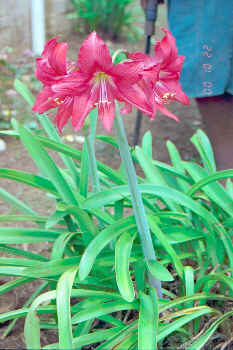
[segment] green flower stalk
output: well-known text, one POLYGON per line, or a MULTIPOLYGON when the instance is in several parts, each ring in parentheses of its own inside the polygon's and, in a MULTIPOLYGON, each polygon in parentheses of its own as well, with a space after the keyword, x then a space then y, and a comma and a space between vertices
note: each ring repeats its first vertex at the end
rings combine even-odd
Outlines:
MULTIPOLYGON (((150 232, 149 227, 145 213, 145 209, 143 203, 141 194, 139 190, 138 185, 136 174, 134 166, 129 150, 129 148, 123 122, 122 121, 118 105, 116 105, 115 127, 116 129, 119 148, 122 161, 124 167, 128 182, 135 218, 142 245, 142 249, 144 254, 145 259, 147 262, 151 260, 156 260, 156 257, 150 232)), ((155 287, 158 297, 161 298, 162 296, 162 292, 161 281, 157 279, 148 271, 149 283, 151 287, 155 287)))

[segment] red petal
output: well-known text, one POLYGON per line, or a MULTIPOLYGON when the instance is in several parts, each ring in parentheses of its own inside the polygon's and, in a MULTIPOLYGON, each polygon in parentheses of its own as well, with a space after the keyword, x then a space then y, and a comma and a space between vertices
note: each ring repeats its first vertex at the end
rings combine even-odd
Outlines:
POLYGON ((55 97, 50 88, 51 87, 44 87, 40 93, 38 94, 32 109, 34 113, 35 112, 36 112, 40 114, 45 112, 46 111, 53 108, 56 108, 57 106, 56 102, 54 101, 54 97, 55 97))
POLYGON ((66 60, 67 50, 68 46, 67 43, 57 43, 55 47, 49 56, 48 59, 51 66, 55 71, 57 74, 58 75, 65 75, 66 73, 66 60))
POLYGON ((67 62, 66 64, 67 43, 58 43, 55 38, 49 41, 45 46, 44 50, 40 58, 37 58, 36 63, 36 71, 35 73, 37 78, 45 84, 51 85, 55 81, 60 77, 67 73, 66 68, 67 62))
POLYGON ((175 94, 175 95, 174 99, 179 102, 185 105, 189 105, 190 103, 190 102, 186 94, 183 92, 181 87, 178 81, 172 80, 167 80, 166 82, 165 80, 166 87, 167 87, 169 92, 174 92, 175 94))
POLYGON ((112 59, 110 55, 109 51, 103 40, 98 36, 96 32, 92 32, 85 40, 82 45, 79 52, 78 57, 78 65, 81 71, 88 73, 94 73, 98 67, 104 71, 111 69, 112 65, 112 59))
POLYGON ((124 107, 122 107, 120 111, 122 115, 123 114, 128 114, 132 112, 132 105, 128 103, 125 103, 124 107))
POLYGON ((178 54, 177 52, 176 41, 175 39, 170 32, 166 28, 162 28, 163 32, 164 30, 165 35, 161 41, 156 43, 155 50, 155 57, 159 58, 158 59, 158 60, 162 59, 163 62, 162 67, 168 65, 169 63, 174 61, 178 54))
POLYGON ((47 59, 41 58, 37 58, 36 61, 36 69, 35 74, 36 78, 42 82, 47 85, 51 85, 54 81, 55 76, 56 78, 56 74, 55 72, 49 64, 47 59))
POLYGON ((166 67, 166 71, 167 70, 175 72, 180 72, 185 59, 185 56, 178 56, 176 59, 169 63, 170 64, 166 67))
POLYGON ((59 106, 58 109, 54 122, 57 126, 58 129, 61 134, 62 130, 68 121, 72 114, 73 104, 73 99, 68 97, 68 98, 65 99, 64 103, 59 106))
POLYGON ((130 85, 121 83, 118 87, 118 89, 121 94, 123 101, 127 102, 133 105, 144 113, 150 115, 153 113, 151 105, 148 102, 148 97, 142 89, 138 84, 130 85))
POLYGON ((163 114, 173 119, 178 122, 179 120, 179 118, 174 114, 167 109, 162 105, 157 104, 157 109, 163 114))
POLYGON ((101 96, 101 85, 99 85, 97 89, 98 103, 97 108, 98 106, 98 116, 100 120, 101 120, 104 127, 108 132, 111 130, 113 123, 115 115, 115 111, 114 94, 115 91, 109 83, 106 83, 105 87, 106 91, 105 90, 104 96, 101 96), (101 101, 102 97, 104 101, 101 101), (106 101, 105 98, 105 93, 106 95, 106 101))
POLYGON ((79 73, 72 73, 61 79, 55 84, 52 85, 52 90, 56 95, 61 96, 75 96, 81 94, 86 88, 88 81, 87 77, 85 74, 81 73, 77 72, 79 73))
POLYGON ((57 42, 56 38, 52 38, 52 39, 48 41, 45 45, 44 49, 41 55, 42 58, 48 58, 51 54, 57 43, 57 42))
POLYGON ((120 63, 112 67, 111 71, 109 73, 115 81, 115 80, 120 82, 123 78, 124 81, 125 79, 128 84, 133 84, 138 81, 138 80, 143 72, 143 63, 139 62, 140 63, 132 62, 123 62, 125 63, 120 63))
POLYGON ((141 52, 135 52, 137 53, 132 53, 127 55, 128 58, 133 60, 135 62, 139 62, 143 63, 144 67, 146 70, 151 68, 156 65, 160 63, 159 59, 158 61, 154 56, 151 56, 141 52))
POLYGON ((98 107, 98 116, 100 120, 101 120, 104 127, 108 133, 112 128, 112 127, 115 115, 115 105, 114 100, 112 100, 108 102, 110 103, 99 104, 98 107))
POLYGON ((73 111, 72 116, 72 125, 75 131, 77 131, 82 128, 85 120, 89 113, 95 106, 96 98, 96 94, 91 96, 91 91, 76 97, 74 99, 73 111))

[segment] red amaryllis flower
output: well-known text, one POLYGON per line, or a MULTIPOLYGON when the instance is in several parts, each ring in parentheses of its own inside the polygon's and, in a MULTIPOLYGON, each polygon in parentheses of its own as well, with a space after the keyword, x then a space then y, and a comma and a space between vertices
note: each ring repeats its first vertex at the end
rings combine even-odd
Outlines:
POLYGON ((67 115, 67 111, 73 110, 71 108, 72 102, 70 98, 66 99, 67 100, 61 102, 55 95, 51 88, 52 85, 65 77, 75 69, 75 63, 66 60, 67 50, 68 47, 66 43, 62 42, 57 42, 56 37, 47 42, 43 51, 41 57, 36 59, 36 69, 35 74, 38 80, 40 80, 43 84, 42 91, 38 95, 36 99, 35 103, 33 107, 33 111, 40 113, 42 113, 50 109, 58 107, 58 115, 62 117, 63 121, 67 115))
POLYGON ((177 116, 170 112, 165 106, 174 100, 186 105, 189 104, 189 100, 183 91, 179 83, 180 74, 185 57, 183 56, 178 56, 175 38, 172 35, 167 29, 163 28, 165 35, 161 41, 156 42, 154 53, 154 56, 150 56, 139 52, 132 54, 128 54, 128 58, 138 63, 140 62, 144 64, 144 69, 142 75, 142 80, 138 82, 147 95, 153 107, 153 117, 155 114, 157 109, 164 114, 176 120, 178 120, 177 116))
MULTIPOLYGON (((33 109, 35 111, 41 113, 51 108, 59 107, 55 120, 59 130, 62 129, 70 117, 72 117, 72 124, 75 130, 79 130, 83 125, 86 117, 93 108, 97 107, 99 116, 107 132, 112 128, 115 112, 115 99, 135 106, 148 115, 152 115, 152 108, 144 91, 137 84, 143 65, 140 63, 124 62, 117 65, 113 65, 111 57, 107 47, 101 38, 93 31, 87 38, 82 45, 79 52, 77 65, 79 69, 72 73, 61 69, 60 60, 56 64, 57 69, 55 72, 52 56, 55 60, 63 58, 63 64, 65 60, 64 48, 57 49, 57 56, 54 52, 53 46, 44 59, 49 57, 46 62, 53 68, 53 74, 48 68, 48 73, 46 85, 38 96, 33 109), (64 53, 60 56, 60 52, 64 53), (59 74, 64 72, 64 75, 59 74)), ((41 64, 40 68, 45 74, 45 70, 41 64)), ((44 75, 42 80, 45 82, 44 75)))
POLYGON ((75 99, 73 107, 72 118, 72 124, 75 130, 82 128, 84 121, 88 114, 93 108, 97 107, 98 111, 98 115, 107 131, 111 130, 115 113, 115 99, 124 102, 131 104, 142 110, 146 114, 152 114, 152 109, 143 90, 138 87, 137 82, 142 68, 142 64, 127 62, 113 65, 111 57, 107 47, 101 38, 93 31, 87 38, 82 45, 79 52, 77 65, 78 63, 79 71, 70 75, 51 87, 59 99, 69 96, 75 99))
POLYGON ((36 59, 36 69, 35 74, 38 80, 40 80, 43 84, 47 85, 51 85, 59 79, 67 75, 72 70, 74 66, 74 62, 67 62, 66 58, 68 45, 63 42, 57 42, 57 38, 53 38, 46 44, 42 53, 40 57, 36 59))

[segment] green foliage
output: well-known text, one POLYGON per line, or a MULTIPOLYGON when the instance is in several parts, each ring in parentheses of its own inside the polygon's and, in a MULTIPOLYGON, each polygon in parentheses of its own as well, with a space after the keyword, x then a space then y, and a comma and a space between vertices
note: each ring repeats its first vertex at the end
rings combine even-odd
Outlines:
MULTIPOLYGON (((9 169, 0 169, 0 177, 19 182, 36 188, 53 198, 55 206, 47 216, 42 216, 5 190, 0 189, 0 198, 16 210, 15 215, 0 215, 0 251, 8 254, 0 259, 0 275, 16 277, 0 286, 0 295, 35 280, 41 281, 41 285, 21 309, 0 314, 0 323, 10 321, 5 337, 19 318, 25 318, 25 343, 28 349, 40 349, 40 329, 53 329, 57 334, 57 343, 47 345, 43 349, 80 349, 91 344, 98 349, 162 349, 176 348, 181 345, 190 350, 203 349, 205 345, 211 344, 211 338, 222 324, 229 321, 233 314, 228 308, 232 304, 233 286, 233 254, 232 235, 233 212, 232 187, 228 184, 225 189, 218 180, 233 177, 233 169, 216 173, 211 146, 206 136, 201 130, 191 139, 199 152, 202 165, 182 160, 174 144, 168 143, 172 166, 152 159, 152 140, 149 132, 144 136, 142 146, 131 150, 133 158, 145 173, 145 178, 138 178, 152 238, 158 261, 145 261, 135 219, 133 215, 129 188, 122 172, 115 170, 100 162, 96 162, 95 175, 91 174, 87 143, 82 152, 62 143, 52 124, 46 116, 37 116, 45 132, 42 137, 32 133, 16 122, 10 135, 20 138, 39 169, 40 175, 9 169), (145 272, 148 268, 155 277, 163 281, 163 299, 158 299, 155 290, 150 287, 145 272), (35 244, 39 242, 50 242, 46 257, 23 249, 25 243, 35 244), (18 227, 26 221, 34 223, 31 228, 2 226, 6 222, 17 222, 18 227), (58 152, 64 165, 59 168, 47 150, 58 152), (94 193, 90 188, 89 180, 92 175, 99 179, 98 191, 94 193), (22 245, 16 248, 15 243, 22 245)), ((29 103, 33 102, 22 84, 16 83, 16 87, 24 96, 29 103)), ((110 144, 118 151, 117 142, 113 137, 101 137, 97 138, 110 144)))
POLYGON ((106 0, 71 0, 76 11, 68 15, 68 18, 73 19, 79 19, 78 23, 84 25, 84 28, 87 33, 94 30, 102 33, 113 39, 117 39, 122 35, 126 35, 128 39, 136 39, 143 33, 138 26, 135 26, 135 22, 138 22, 139 18, 142 14, 140 7, 135 5, 135 0, 114 0, 110 1, 106 0))

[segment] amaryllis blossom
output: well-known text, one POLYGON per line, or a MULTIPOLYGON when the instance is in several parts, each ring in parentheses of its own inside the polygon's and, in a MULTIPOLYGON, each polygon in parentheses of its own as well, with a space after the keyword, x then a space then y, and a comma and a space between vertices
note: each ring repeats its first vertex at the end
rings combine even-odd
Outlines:
POLYGON ((51 88, 52 85, 65 77, 75 69, 75 63, 66 60, 67 50, 67 44, 63 42, 57 42, 57 38, 53 38, 46 44, 42 53, 41 57, 36 59, 36 69, 35 74, 38 80, 39 80, 43 83, 43 87, 41 91, 38 95, 32 110, 39 113, 42 113, 50 109, 58 107, 58 115, 64 115, 70 107, 70 99, 67 99, 65 104, 61 106, 58 99, 55 97, 53 92, 51 88))
POLYGON ((142 79, 138 82, 148 96, 149 100, 153 107, 153 118, 157 109, 164 114, 178 121, 178 118, 165 107, 169 103, 174 100, 186 105, 189 104, 189 100, 183 91, 179 83, 180 74, 185 57, 183 56, 178 56, 175 38, 172 35, 167 29, 163 28, 165 35, 161 41, 157 41, 155 47, 154 56, 147 55, 143 53, 139 52, 132 54, 128 54, 128 56, 134 63, 143 63, 144 67, 142 75, 142 79))
POLYGON ((143 90, 137 84, 143 67, 142 63, 125 62, 114 65, 107 47, 101 38, 94 32, 87 37, 81 47, 78 56, 77 65, 78 69, 70 73, 65 70, 65 62, 66 56, 64 47, 57 48, 56 46, 52 47, 43 58, 48 65, 37 62, 37 77, 45 84, 43 90, 38 96, 33 108, 34 111, 41 113, 51 108, 59 107, 55 121, 60 131, 71 116, 72 124, 75 130, 79 130, 83 125, 86 117, 93 108, 97 107, 98 111, 98 115, 107 131, 111 130, 115 113, 115 100, 117 100, 135 106, 148 115, 152 115, 152 108, 148 101, 148 97, 143 90), (46 70, 44 67, 50 67, 46 70))

